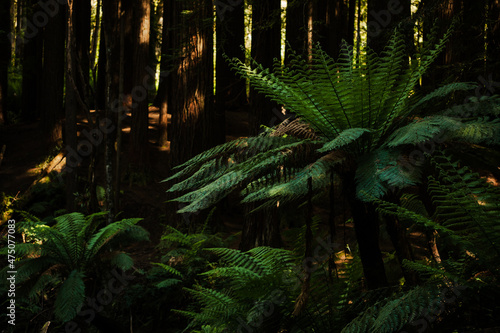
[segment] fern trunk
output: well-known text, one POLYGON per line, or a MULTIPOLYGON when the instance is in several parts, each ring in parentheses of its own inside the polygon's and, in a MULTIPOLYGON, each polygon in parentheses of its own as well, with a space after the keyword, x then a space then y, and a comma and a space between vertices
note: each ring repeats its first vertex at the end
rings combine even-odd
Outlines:
MULTIPOLYGON (((280 221, 275 209, 271 210, 264 210, 249 214, 247 213, 246 215, 239 248, 242 251, 247 251, 253 248, 261 246, 268 246, 278 248, 283 245, 279 228, 280 226, 280 221)), ((249 211, 256 207, 249 207, 249 211)))
MULTIPOLYGON (((386 229, 390 237, 392 243, 396 251, 396 255, 400 264, 402 263, 404 259, 412 261, 414 260, 411 250, 411 245, 408 241, 406 234, 405 228, 401 225, 399 220, 393 216, 389 216, 386 220, 386 229)), ((401 267, 404 277, 406 281, 409 285, 417 285, 419 281, 417 273, 408 269, 401 267)))
POLYGON ((387 280, 381 251, 379 245, 379 220, 378 215, 373 205, 363 202, 356 197, 356 183, 354 177, 354 172, 350 172, 344 179, 344 189, 350 206, 356 237, 358 244, 360 256, 368 289, 376 289, 387 285, 387 280))

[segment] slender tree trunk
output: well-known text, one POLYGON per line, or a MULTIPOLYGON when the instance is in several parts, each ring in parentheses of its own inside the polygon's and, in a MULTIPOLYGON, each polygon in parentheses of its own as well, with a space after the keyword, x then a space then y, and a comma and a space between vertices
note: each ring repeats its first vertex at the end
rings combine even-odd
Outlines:
MULTIPOLYGON (((280 0, 254 0, 252 8, 252 49, 251 51, 253 59, 266 68, 273 68, 273 59, 281 59, 281 19, 280 15, 281 9, 281 5, 280 0)), ((251 89, 250 98, 251 109, 252 111, 250 122, 250 133, 254 134, 258 133, 261 125, 270 126, 274 114, 273 109, 278 107, 277 104, 271 101, 262 94, 257 93, 254 89, 251 89)))
MULTIPOLYGON (((43 48, 43 60, 41 106, 41 128, 47 139, 49 146, 52 146, 62 139, 63 94, 64 86, 65 34, 66 24, 66 8, 61 6, 58 11, 48 22, 44 29, 43 34, 44 45, 43 48)), ((44 5, 47 5, 47 0, 44 5)))
POLYGON ((107 55, 105 38, 104 27, 103 19, 101 19, 100 39, 99 48, 99 54, 97 66, 97 79, 96 86, 95 90, 96 110, 104 110, 106 103, 106 67, 107 61, 106 57, 107 55))
POLYGON ((11 42, 8 37, 11 30, 11 22, 10 18, 11 0, 5 1, 5 0, 0 4, 0 125, 4 125, 7 103, 8 74, 8 72, 11 56, 11 42))
POLYGON ((156 97, 155 96, 154 105, 160 108, 158 145, 165 148, 168 144, 168 119, 169 113, 168 102, 169 96, 168 97, 169 90, 172 94, 171 85, 172 81, 170 80, 168 75, 174 66, 173 56, 175 53, 174 46, 175 48, 175 30, 177 22, 176 13, 177 13, 176 8, 177 4, 173 1, 164 0, 163 9, 163 19, 161 49, 160 72, 161 74, 156 97))
POLYGON ((115 199, 116 194, 114 184, 115 170, 116 152, 115 148, 116 140, 117 125, 117 114, 122 107, 119 96, 120 66, 120 33, 119 29, 120 25, 121 0, 107 0, 103 2, 103 18, 106 47, 106 109, 105 116, 109 129, 106 134, 105 145, 105 164, 106 194, 106 202, 108 213, 108 223, 112 223, 116 214, 115 199))
MULTIPOLYGON (((160 69, 160 72, 166 72, 170 70, 172 65, 171 60, 171 46, 168 44, 171 43, 171 32, 173 28, 172 23, 174 21, 172 17, 173 14, 172 9, 172 2, 167 0, 163 0, 162 24, 161 41, 160 69)), ((166 100, 166 97, 168 82, 167 80, 160 80, 158 87, 157 93, 153 102, 154 106, 161 108, 162 103, 166 100)))
POLYGON ((177 7, 174 15, 180 15, 180 31, 176 30, 174 49, 178 52, 176 58, 177 64, 172 75, 170 99, 168 104, 172 115, 172 162, 175 166, 198 153, 214 145, 213 83, 213 22, 213 4, 211 0, 186 0, 172 6, 177 7))
POLYGON ((253 248, 261 246, 267 246, 280 248, 283 244, 280 232, 280 220, 276 208, 256 212, 249 214, 248 213, 257 206, 250 205, 246 208, 247 212, 242 232, 241 243, 240 241, 239 249, 243 251, 247 251, 253 248))
POLYGON ((492 75, 492 79, 496 81, 500 81, 500 0, 489 0, 488 10, 487 33, 487 49, 486 66, 485 75, 487 76, 492 75))
POLYGON ((155 88, 154 81, 155 83, 154 73, 149 66, 150 34, 150 29, 151 11, 150 0, 135 0, 133 9, 134 17, 134 33, 135 37, 134 54, 133 79, 132 98, 132 115, 131 136, 130 163, 141 170, 149 164, 148 143, 148 92, 155 88))
POLYGON ((477 81, 479 76, 484 72, 486 51, 485 38, 486 8, 488 0, 478 0, 474 1, 466 0, 461 0, 461 5, 459 15, 462 15, 462 23, 460 27, 456 32, 456 39, 461 42, 457 46, 456 52, 459 52, 459 65, 462 69, 459 78, 460 81, 477 81))
POLYGON ((392 34, 395 27, 398 27, 399 31, 407 37, 407 46, 410 47, 410 36, 411 38, 411 44, 413 44, 413 25, 410 20, 411 12, 411 0, 395 1, 373 0, 368 0, 368 21, 367 25, 368 41, 368 46, 378 54, 381 54, 392 34))
POLYGON ((231 108, 238 109, 242 104, 246 103, 246 90, 245 81, 239 78, 235 73, 228 65, 223 54, 230 58, 244 59, 245 56, 243 48, 244 44, 244 4, 241 0, 236 6, 232 7, 230 11, 219 8, 216 19, 217 42, 216 65, 217 74, 216 79, 216 118, 215 122, 218 127, 216 131, 218 144, 225 141, 225 111, 231 108))
MULTIPOLYGON (((286 12, 286 39, 292 51, 303 55, 305 54, 307 37, 306 31, 307 31, 307 7, 308 0, 293 0, 288 2, 286 12)), ((288 46, 285 50, 285 63, 288 63, 289 59, 288 58, 289 51, 288 46)))
POLYGON ((101 0, 97 0, 96 9, 96 15, 95 24, 92 35, 91 47, 90 58, 90 67, 93 71, 94 69, 97 56, 97 49, 99 40, 99 36, 101 17, 101 0))
POLYGON ((349 14, 348 17, 349 17, 348 21, 347 34, 346 40, 349 45, 354 47, 354 43, 355 25, 356 22, 355 15, 357 7, 356 6, 356 0, 349 0, 348 10, 349 14))
POLYGON ((15 54, 16 66, 22 61, 23 55, 24 44, 19 36, 21 36, 22 29, 24 29, 23 17, 25 17, 26 7, 26 0, 18 0, 17 2, 16 15, 17 27, 15 31, 16 32, 15 45, 15 54))
POLYGON ((65 106, 65 124, 66 162, 67 170, 65 179, 66 195, 66 208, 68 212, 72 212, 76 210, 74 194, 77 190, 77 171, 81 159, 77 151, 77 103, 74 89, 70 85, 73 76, 75 51, 74 44, 73 14, 74 6, 74 0, 69 0, 67 7, 66 45, 69 45, 66 49, 66 83, 65 106))

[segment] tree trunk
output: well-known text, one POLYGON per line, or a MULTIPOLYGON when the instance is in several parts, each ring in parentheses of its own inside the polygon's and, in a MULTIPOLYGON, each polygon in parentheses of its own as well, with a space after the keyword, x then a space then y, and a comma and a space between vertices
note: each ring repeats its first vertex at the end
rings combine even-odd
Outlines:
POLYGON ((478 0, 474 1, 466 0, 461 0, 461 6, 458 15, 462 14, 462 23, 456 32, 456 39, 461 42, 457 45, 457 50, 459 53, 459 66, 462 70, 460 71, 459 80, 473 82, 478 81, 478 77, 483 74, 485 66, 486 47, 485 42, 485 34, 486 12, 487 0, 478 0))
MULTIPOLYGON (((307 36, 306 32, 307 30, 307 7, 308 0, 294 0, 292 1, 288 1, 286 12, 286 40, 292 50, 298 54, 305 55, 307 36)), ((289 50, 287 44, 285 51, 285 63, 288 63, 289 59, 288 58, 289 50)))
POLYGON ((356 184, 354 176, 355 172, 348 172, 342 176, 343 182, 344 192, 350 205, 354 226, 357 241, 364 274, 368 289, 374 289, 386 286, 387 282, 382 254, 379 245, 379 222, 378 215, 373 206, 358 199, 356 195, 356 184))
POLYGON ((43 52, 43 42, 40 29, 31 23, 33 21, 34 13, 41 11, 37 0, 27 0, 26 7, 26 22, 31 22, 26 28, 24 36, 19 38, 19 42, 24 44, 22 76, 22 118, 25 123, 31 123, 36 122, 40 114, 40 110, 41 80, 43 52))
POLYGON ((143 170, 145 166, 149 164, 148 143, 148 91, 154 89, 155 76, 149 65, 150 33, 150 27, 151 11, 150 0, 134 1, 133 9, 134 17, 134 34, 135 38, 133 74, 132 105, 131 141, 130 152, 130 163, 140 170, 143 170))
MULTIPOLYGON (((100 35, 101 11, 101 0, 97 0, 96 9, 96 14, 95 23, 92 35, 91 44, 90 58, 89 61, 90 69, 94 71, 96 59, 97 57, 97 49, 100 35)), ((98 56, 101 56, 100 52, 98 56)))
POLYGON ((176 52, 176 65, 171 77, 168 106, 172 116, 172 134, 171 153, 173 166, 181 163, 198 153, 214 145, 213 82, 213 26, 212 22, 213 16, 213 5, 211 0, 188 0, 172 4, 176 8, 175 15, 179 16, 180 20, 179 24, 180 30, 176 30, 175 35, 174 48, 176 52))
MULTIPOLYGON (((324 46, 324 50, 335 59, 337 59, 340 52, 343 40, 346 40, 349 45, 352 45, 353 41, 353 34, 354 20, 350 20, 352 15, 348 4, 348 0, 331 0, 327 2, 327 8, 323 11, 326 15, 325 20, 325 30, 326 42, 324 46)), ((320 10, 319 14, 321 14, 320 10)))
POLYGON ((9 36, 11 29, 10 11, 11 7, 11 0, 6 1, 4 0, 0 5, 0 125, 4 124, 6 117, 7 99, 8 77, 8 70, 11 57, 11 41, 9 40, 9 36))
MULTIPOLYGON (((281 18, 280 16, 281 4, 280 0, 254 0, 252 8, 252 49, 251 51, 253 59, 266 68, 273 68, 273 58, 279 60, 281 57, 280 53, 281 49, 281 18)), ((250 120, 250 133, 254 135, 258 133, 261 125, 270 126, 272 125, 271 121, 274 115, 273 110, 278 108, 277 104, 271 101, 262 94, 258 93, 252 88, 250 94, 250 101, 252 113, 250 120)))
POLYGON ((104 110, 106 103, 106 63, 107 65, 106 54, 107 54, 106 47, 104 28, 104 19, 101 19, 101 28, 99 50, 99 54, 97 66, 97 79, 95 91, 95 96, 96 110, 104 110))
POLYGON ((70 87, 74 69, 74 56, 75 58, 73 19, 74 1, 68 1, 67 10, 66 45, 69 45, 66 49, 66 83, 65 106, 65 126, 66 162, 66 175, 65 179, 66 195, 66 210, 73 213, 76 209, 74 194, 77 190, 77 171, 81 158, 77 151, 77 103, 74 89, 70 87))
POLYGON ((168 144, 168 115, 169 111, 168 106, 168 94, 172 82, 168 76, 174 65, 173 56, 175 53, 174 47, 175 43, 174 37, 175 39, 174 33, 176 26, 177 19, 175 14, 177 13, 176 8, 177 4, 173 1, 164 0, 163 9, 163 20, 161 44, 160 79, 156 96, 154 101, 154 105, 160 108, 158 143, 159 147, 166 147, 168 144))
MULTIPOLYGON (((43 58, 41 108, 41 128, 47 140, 49 146, 54 145, 62 139, 63 94, 64 86, 65 41, 66 17, 66 8, 61 6, 53 17, 49 20, 43 31, 43 58)), ((47 5, 48 1, 43 1, 47 5)))
POLYGON ((489 0, 488 8, 487 35, 487 49, 486 66, 485 75, 489 76, 489 74, 492 74, 492 79, 496 81, 500 81, 500 0, 489 0), (497 73, 493 76, 493 73, 497 73))
POLYGON ((113 222, 116 213, 115 200, 116 196, 114 182, 115 172, 116 152, 115 148, 116 140, 116 132, 121 129, 117 128, 118 113, 122 107, 119 95, 120 67, 120 24, 121 0, 107 0, 103 2, 103 19, 106 48, 106 101, 105 118, 109 129, 106 134, 105 145, 105 154, 106 204, 108 212, 108 224, 113 222))
MULTIPOLYGON (((91 12, 91 0, 74 0, 74 28, 76 48, 76 59, 75 59, 77 66, 75 73, 77 88, 82 100, 86 103, 88 102, 88 88, 89 84, 90 62, 89 54, 90 46, 91 24, 90 20, 91 12)), ((79 107, 82 109, 83 105, 79 107)))
POLYGON ((231 59, 235 57, 241 60, 245 58, 244 50, 242 48, 244 45, 244 3, 241 1, 229 9, 225 8, 217 8, 216 27, 217 35, 216 68, 217 72, 216 81, 216 117, 215 122, 217 126, 217 142, 221 143, 225 142, 225 110, 232 108, 237 109, 246 103, 246 90, 245 81, 239 78, 229 66, 224 58, 224 54, 231 59))
POLYGON ((243 251, 247 251, 253 248, 261 246, 267 246, 279 248, 283 245, 280 232, 280 222, 279 217, 275 208, 256 212, 248 214, 255 206, 250 204, 247 208, 246 206, 247 211, 241 238, 239 249, 243 251))
POLYGON ((411 44, 413 44, 413 25, 410 19, 411 15, 411 0, 395 1, 373 0, 368 0, 368 13, 367 34, 368 46, 375 52, 380 55, 387 43, 393 33, 395 26, 407 39, 408 50, 410 50, 411 44))
MULTIPOLYGON (((16 30, 15 28, 16 35, 14 47, 15 49, 15 55, 16 65, 22 63, 24 44, 22 41, 21 34, 23 28, 24 30, 23 18, 26 12, 26 0, 18 1, 17 0, 16 7, 15 17, 13 14, 12 18, 16 17, 17 25, 16 30)), ((11 30, 14 31, 14 29, 11 30)))

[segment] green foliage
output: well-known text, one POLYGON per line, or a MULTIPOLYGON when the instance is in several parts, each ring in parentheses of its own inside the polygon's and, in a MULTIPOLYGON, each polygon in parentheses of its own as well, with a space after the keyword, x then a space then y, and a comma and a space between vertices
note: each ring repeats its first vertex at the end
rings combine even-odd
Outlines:
MULTIPOLYGON (((437 178, 429 176, 428 191, 436 210, 431 217, 414 211, 422 211, 415 196, 409 197, 404 207, 371 197, 381 214, 394 215, 404 221, 412 221, 416 225, 429 231, 437 231, 440 241, 439 252, 448 253, 447 258, 431 262, 415 262, 404 260, 403 267, 418 272, 425 284, 399 293, 371 306, 347 326, 341 332, 395 332, 410 324, 416 325, 417 319, 427 315, 435 307, 444 308, 444 304, 448 303, 447 311, 460 306, 461 302, 474 304, 476 313, 487 312, 490 305, 482 300, 489 298, 489 293, 500 294, 498 283, 500 275, 498 260, 500 236, 498 225, 500 213, 499 209, 500 191, 487 183, 468 168, 460 165, 444 154, 436 154, 431 160, 437 171, 437 178), (450 287, 452 292, 463 298, 460 302, 447 302, 450 287), (466 292, 456 292, 465 288, 466 292)), ((440 309, 437 314, 443 316, 447 315, 440 309)))
MULTIPOLYGON (((46 222, 30 219, 17 223, 18 232, 28 235, 29 242, 16 244, 16 254, 21 260, 16 263, 17 272, 16 283, 20 289, 20 295, 29 300, 34 300, 43 295, 49 293, 52 287, 58 290, 54 305, 54 312, 57 320, 66 322, 74 318, 85 297, 85 277, 101 277, 103 267, 116 267, 122 269, 132 268, 133 260, 125 253, 117 250, 118 246, 137 241, 149 241, 148 231, 136 225, 142 219, 125 219, 103 226, 105 212, 85 216, 80 213, 71 213, 54 218, 55 223, 51 228, 46 222)), ((0 271, 0 276, 5 277, 8 267, 0 271)), ((2 247, 1 254, 7 254, 7 247, 2 247)), ((2 283, 2 291, 7 286, 2 283)))
POLYGON ((256 63, 248 65, 237 59, 228 59, 231 66, 241 76, 249 80, 254 88, 285 107, 287 111, 295 113, 300 119, 285 123, 258 137, 237 139, 206 151, 177 167, 179 171, 165 181, 178 180, 168 191, 188 191, 173 200, 189 203, 178 212, 185 213, 198 211, 212 206, 233 191, 242 189, 243 202, 258 202, 261 208, 273 205, 295 205, 303 201, 307 193, 307 179, 312 178, 314 193, 320 191, 330 184, 330 173, 337 173, 344 179, 355 172, 357 198, 364 199, 366 195, 381 198, 391 189, 403 189, 421 182, 421 168, 405 169, 399 160, 416 146, 430 140, 442 142, 448 140, 466 141, 481 144, 498 144, 500 123, 491 117, 497 110, 492 99, 484 98, 474 102, 475 111, 466 119, 462 113, 446 110, 440 114, 418 117, 430 104, 437 105, 439 100, 445 99, 454 92, 472 90, 475 86, 469 83, 454 83, 442 86, 423 97, 416 93, 420 78, 442 50, 451 32, 449 30, 443 38, 431 43, 409 65, 403 37, 398 33, 394 34, 380 57, 369 50, 365 51, 356 60, 350 47, 344 43, 337 62, 320 49, 314 46, 310 62, 292 53, 287 67, 277 63, 272 71, 256 63))
POLYGON ((265 247, 259 247, 246 252, 225 248, 206 249, 212 253, 217 254, 227 265, 220 266, 202 274, 208 281, 212 281, 213 286, 209 288, 198 285, 185 289, 191 294, 200 306, 200 311, 175 311, 192 319, 187 329, 203 325, 209 324, 212 329, 235 331, 242 325, 256 328, 260 331, 276 324, 275 320, 283 316, 284 306, 290 311, 290 294, 293 278, 291 278, 294 256, 290 251, 265 247), (216 285, 221 286, 221 290, 217 290, 212 287, 216 285))

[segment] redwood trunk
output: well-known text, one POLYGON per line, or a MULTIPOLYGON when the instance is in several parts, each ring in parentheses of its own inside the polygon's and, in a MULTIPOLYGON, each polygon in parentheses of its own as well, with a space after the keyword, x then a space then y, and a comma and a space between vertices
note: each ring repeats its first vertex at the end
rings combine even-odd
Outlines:
POLYGON ((7 96, 8 74, 8 69, 11 57, 11 42, 8 37, 11 29, 10 11, 11 1, 4 1, 0 5, 0 125, 4 125, 7 103, 7 96))
POLYGON ((171 76, 172 80, 171 90, 169 94, 170 99, 168 104, 172 115, 172 141, 171 148, 172 163, 176 165, 207 149, 214 145, 213 82, 213 26, 210 22, 213 18, 213 5, 211 0, 186 0, 173 5, 177 7, 175 14, 181 18, 175 34, 174 49, 179 52, 176 56, 176 65, 171 76))
MULTIPOLYGON (((265 68, 273 68, 273 58, 280 59, 281 37, 280 0, 254 0, 252 10, 252 58, 265 68)), ((250 122, 250 131, 253 135, 258 133, 261 125, 272 126, 272 121, 274 114, 273 109, 278 108, 277 104, 271 101, 262 94, 258 93, 253 89, 251 89, 250 101, 252 112, 250 122)))
POLYGON ((141 171, 149 163, 148 144, 148 92, 155 87, 154 83, 155 81, 154 72, 149 66, 150 34, 150 30, 151 8, 149 0, 134 1, 133 9, 134 15, 134 34, 135 38, 133 75, 132 102, 131 144, 130 153, 130 162, 141 171))
POLYGON ((41 128, 46 137, 48 145, 53 145, 62 139, 63 94, 64 82, 65 49, 66 7, 61 6, 55 16, 50 19, 44 29, 43 36, 44 45, 43 50, 42 90, 41 99, 41 128))

